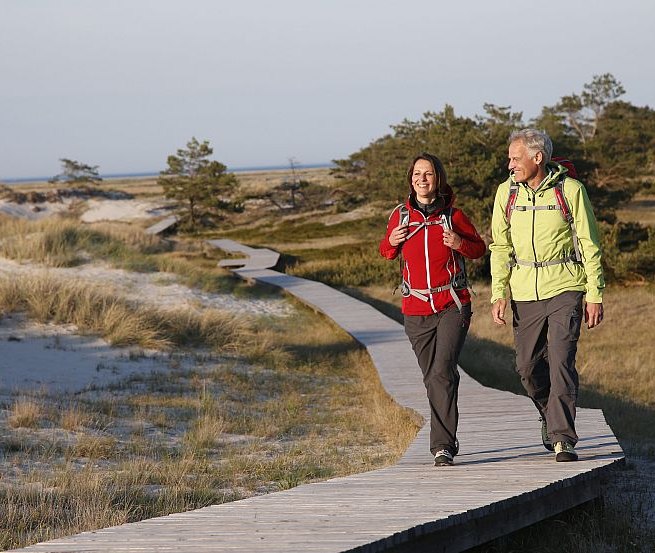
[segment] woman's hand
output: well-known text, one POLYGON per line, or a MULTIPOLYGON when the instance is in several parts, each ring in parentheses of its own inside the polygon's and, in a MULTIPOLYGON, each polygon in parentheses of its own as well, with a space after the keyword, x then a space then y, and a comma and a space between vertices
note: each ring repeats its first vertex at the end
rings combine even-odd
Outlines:
POLYGON ((398 226, 389 234, 389 242, 392 247, 397 247, 406 240, 409 231, 407 224, 398 226))
POLYGON ((443 235, 443 241, 444 245, 458 251, 462 244, 462 238, 456 233, 452 230, 444 230, 443 235))

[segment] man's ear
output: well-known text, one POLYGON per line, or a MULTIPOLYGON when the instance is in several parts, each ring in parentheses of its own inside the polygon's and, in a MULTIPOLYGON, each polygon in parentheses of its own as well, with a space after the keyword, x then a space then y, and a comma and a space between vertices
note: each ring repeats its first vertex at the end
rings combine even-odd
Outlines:
POLYGON ((543 154, 541 151, 535 152, 534 159, 537 165, 541 165, 544 159, 543 154))

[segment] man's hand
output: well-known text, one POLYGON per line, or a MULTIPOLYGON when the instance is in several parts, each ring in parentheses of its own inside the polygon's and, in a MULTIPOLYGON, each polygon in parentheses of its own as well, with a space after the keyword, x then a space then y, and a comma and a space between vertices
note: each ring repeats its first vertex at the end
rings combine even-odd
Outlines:
POLYGON ((502 298, 493 303, 491 311, 492 317, 495 323, 499 325, 506 325, 506 320, 505 322, 504 316, 507 304, 506 300, 502 298))
POLYGON ((588 329, 593 328, 601 323, 603 319, 603 303, 589 303, 587 302, 585 306, 585 321, 587 324, 588 329))

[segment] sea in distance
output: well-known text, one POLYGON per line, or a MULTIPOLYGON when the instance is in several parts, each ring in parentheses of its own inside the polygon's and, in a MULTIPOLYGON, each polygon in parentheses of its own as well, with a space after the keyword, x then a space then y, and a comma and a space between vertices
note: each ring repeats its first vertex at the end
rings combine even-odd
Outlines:
MULTIPOLYGON (((271 166, 228 167, 227 171, 233 173, 245 173, 261 171, 287 170, 291 171, 290 165, 269 165, 271 166)), ((134 173, 119 173, 101 174, 102 180, 133 178, 146 178, 159 176, 160 172, 138 172, 134 173)), ((41 176, 39 177, 5 178, 0 178, 0 183, 5 184, 17 184, 29 182, 35 182, 46 181, 52 178, 52 176, 41 176)), ((302 164, 294 165, 294 169, 302 169, 325 168, 336 167, 331 163, 318 163, 314 164, 302 164)))

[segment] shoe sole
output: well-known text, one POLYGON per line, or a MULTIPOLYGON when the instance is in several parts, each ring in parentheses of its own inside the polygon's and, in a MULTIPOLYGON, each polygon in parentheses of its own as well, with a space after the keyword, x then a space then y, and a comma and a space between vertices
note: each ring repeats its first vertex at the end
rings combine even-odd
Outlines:
POLYGON ((435 461, 434 466, 453 466, 454 463, 450 461, 435 461))
POLYGON ((578 460, 578 456, 577 455, 573 455, 569 453, 558 453, 556 456, 556 462, 573 462, 578 460))

